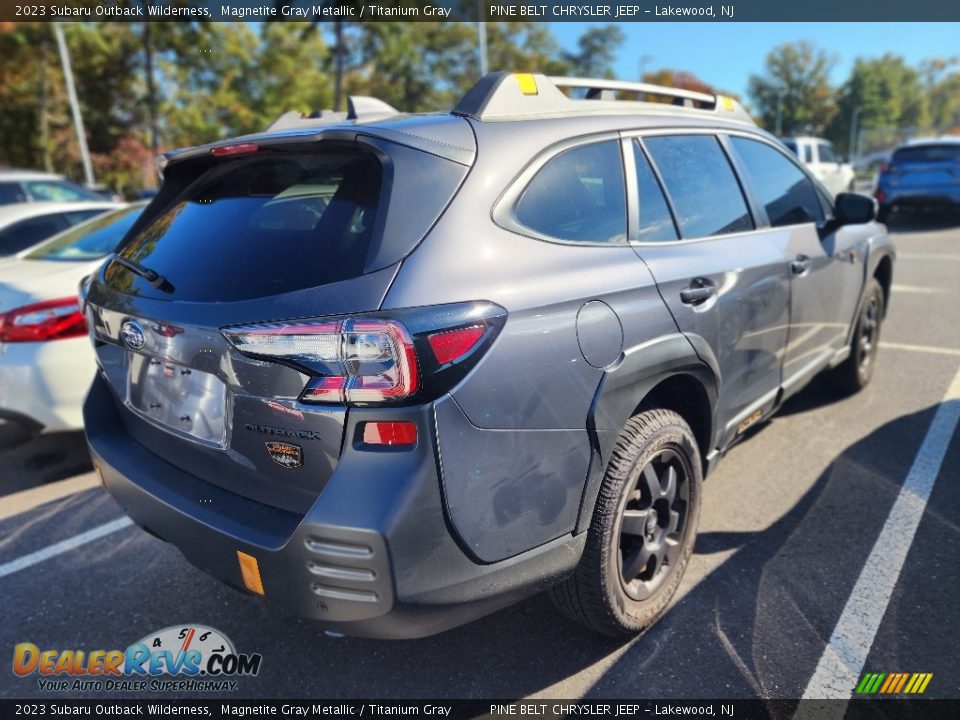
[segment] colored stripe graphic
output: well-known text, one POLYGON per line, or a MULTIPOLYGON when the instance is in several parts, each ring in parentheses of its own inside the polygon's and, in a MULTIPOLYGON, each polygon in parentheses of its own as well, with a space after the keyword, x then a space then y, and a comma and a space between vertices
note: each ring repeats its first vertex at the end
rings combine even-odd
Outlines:
POLYGON ((933 673, 867 673, 862 678, 855 691, 856 694, 923 694, 933 677, 933 673))

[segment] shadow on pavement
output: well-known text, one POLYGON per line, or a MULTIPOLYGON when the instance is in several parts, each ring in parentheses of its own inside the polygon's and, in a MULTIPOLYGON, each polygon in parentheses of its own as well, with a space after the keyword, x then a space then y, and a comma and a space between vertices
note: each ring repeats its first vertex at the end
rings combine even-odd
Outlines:
POLYGON ((79 431, 39 435, 25 442, 11 446, 0 446, 0 496, 16 492, 84 473, 92 469, 91 461, 83 433, 79 431))
POLYGON ((891 234, 932 232, 952 229, 960 226, 960 212, 952 212, 914 211, 912 212, 896 212, 891 215, 886 224, 888 229, 891 234))

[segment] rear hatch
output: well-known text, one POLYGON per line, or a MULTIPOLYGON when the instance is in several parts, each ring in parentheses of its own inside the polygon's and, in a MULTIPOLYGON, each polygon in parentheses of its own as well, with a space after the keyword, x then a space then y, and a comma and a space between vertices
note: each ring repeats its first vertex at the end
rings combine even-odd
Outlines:
POLYGON ((940 186, 960 185, 960 143, 945 143, 943 144, 927 144, 901 148, 894 153, 890 164, 889 179, 893 185, 905 187, 925 187, 936 188, 940 186))
POLYGON ((338 463, 348 411, 346 404, 303 402, 301 397, 312 376, 302 365, 241 355, 224 336, 223 328, 377 311, 404 256, 414 249, 450 200, 467 172, 466 164, 378 137, 341 132, 316 134, 308 141, 296 136, 191 151, 184 160, 170 164, 160 193, 118 248, 116 259, 106 263, 83 289, 86 312, 103 378, 111 388, 124 424, 135 440, 173 465, 204 480, 268 505, 301 514, 310 508, 338 463))

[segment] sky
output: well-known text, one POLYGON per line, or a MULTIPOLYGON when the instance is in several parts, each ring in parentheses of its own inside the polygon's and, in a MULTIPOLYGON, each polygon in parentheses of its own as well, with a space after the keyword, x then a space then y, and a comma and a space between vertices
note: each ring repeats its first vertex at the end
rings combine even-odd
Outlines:
MULTIPOLYGON (((836 56, 838 61, 832 72, 831 82, 838 85, 845 81, 856 57, 870 58, 893 52, 904 57, 908 63, 915 64, 926 58, 960 56, 960 23, 836 23, 637 22, 619 24, 626 37, 615 66, 618 79, 637 80, 642 62, 644 71, 667 68, 689 71, 714 87, 745 96, 749 75, 762 73, 765 56, 770 49, 785 42, 807 39, 836 56)), ((550 23, 552 33, 566 49, 575 50, 577 40, 589 23, 550 23)))

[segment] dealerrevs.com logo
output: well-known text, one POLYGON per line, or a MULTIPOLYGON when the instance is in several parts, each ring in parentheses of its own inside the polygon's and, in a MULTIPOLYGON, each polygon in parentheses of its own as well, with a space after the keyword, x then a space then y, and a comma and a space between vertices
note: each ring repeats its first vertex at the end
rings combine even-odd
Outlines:
POLYGON ((195 624, 169 627, 151 634, 122 650, 43 649, 31 642, 18 643, 14 648, 13 673, 24 678, 36 676, 39 690, 51 692, 104 691, 160 692, 177 691, 236 691, 239 685, 238 677, 256 676, 260 671, 262 657, 259 653, 246 654, 238 653, 230 639, 216 629, 195 624))

